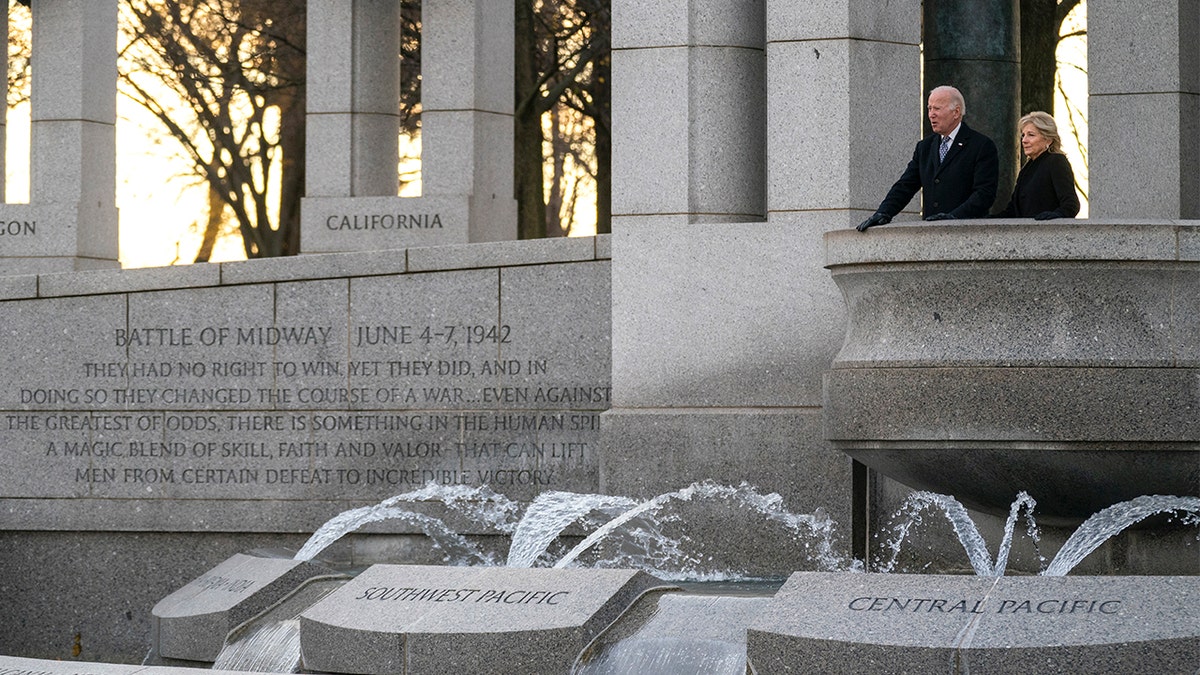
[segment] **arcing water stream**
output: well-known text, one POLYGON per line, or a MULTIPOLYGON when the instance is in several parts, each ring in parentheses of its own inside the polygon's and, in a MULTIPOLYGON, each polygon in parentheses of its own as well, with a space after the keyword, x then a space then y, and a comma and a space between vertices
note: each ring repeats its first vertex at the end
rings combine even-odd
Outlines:
MULTIPOLYGON (((502 565, 435 517, 415 512, 402 505, 435 501, 491 530, 512 536, 506 566, 520 567, 578 565, 582 554, 621 537, 623 545, 610 547, 604 565, 640 568, 668 580, 737 580, 736 572, 722 578, 720 571, 697 569, 706 552, 688 550, 684 539, 665 534, 663 523, 680 520, 679 506, 694 502, 747 510, 759 517, 764 527, 774 527, 797 543, 797 553, 813 568, 826 571, 894 571, 902 544, 927 511, 941 512, 952 526, 977 576, 1000 576, 1005 574, 1018 520, 1024 516, 1027 535, 1036 546, 1040 539, 1035 517, 1036 500, 1020 492, 1012 503, 995 560, 965 507, 951 496, 915 491, 893 519, 887 546, 890 557, 870 564, 849 560, 836 552, 837 525, 823 513, 799 514, 786 510, 778 493, 762 494, 745 484, 736 487, 702 482, 640 502, 626 497, 562 492, 543 492, 522 512, 518 504, 484 487, 430 486, 386 499, 378 504, 345 511, 322 525, 295 556, 309 561, 337 539, 369 523, 396 518, 421 529, 442 552, 448 565, 502 565), (558 560, 548 558, 548 547, 574 524, 593 530, 558 560)), ((1174 514, 1184 525, 1200 525, 1200 497, 1143 496, 1102 510, 1080 525, 1048 566, 1039 553, 1043 575, 1065 575, 1105 541, 1138 522, 1156 514, 1174 514)))
MULTIPOLYGON (((922 523, 924 512, 942 513, 957 535, 977 576, 1002 576, 1006 570, 1018 520, 1024 516, 1027 535, 1037 547, 1040 537, 1035 519, 1036 500, 1022 492, 1011 505, 995 560, 965 507, 951 496, 915 491, 893 518, 885 550, 891 556, 868 565, 863 561, 850 560, 836 553, 836 524, 824 514, 796 514, 785 509, 779 494, 761 494, 746 484, 735 487, 702 482, 643 501, 617 496, 555 492, 542 493, 522 512, 518 504, 484 487, 430 486, 386 499, 378 504, 344 511, 320 526, 295 556, 298 560, 311 560, 335 541, 365 525, 383 520, 399 520, 420 529, 443 554, 445 564, 576 567, 586 553, 594 566, 638 568, 667 581, 745 581, 745 574, 704 566, 709 552, 694 549, 695 540, 686 534, 686 506, 699 503, 752 514, 776 536, 785 536, 796 545, 796 564, 823 571, 860 572, 869 567, 875 572, 893 572, 905 539, 922 523), (437 518, 404 506, 431 502, 492 532, 511 536, 508 558, 503 564, 437 518), (557 560, 549 551, 553 544, 571 527, 591 532, 557 560), (667 525, 683 526, 685 534, 669 535, 667 525)), ((639 633, 581 656, 576 673, 626 672, 624 663, 661 663, 666 672, 744 672, 744 644, 731 639, 722 618, 753 609, 764 598, 682 597, 665 599, 639 633), (698 640, 694 638, 704 626, 714 635, 698 640), (712 612, 713 603, 721 604, 721 612, 712 612)), ((1064 576, 1103 542, 1150 516, 1167 513, 1185 526, 1200 525, 1200 497, 1144 496, 1103 509, 1079 526, 1048 565, 1038 552, 1041 575, 1064 576)), ((275 620, 251 627, 225 646, 215 666, 247 671, 294 672, 300 663, 297 611, 288 609, 275 620)))

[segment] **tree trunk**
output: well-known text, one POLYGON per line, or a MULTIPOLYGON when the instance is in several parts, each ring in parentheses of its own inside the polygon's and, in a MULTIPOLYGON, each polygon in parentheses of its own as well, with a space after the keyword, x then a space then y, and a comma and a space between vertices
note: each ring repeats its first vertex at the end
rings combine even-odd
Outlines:
MULTIPOLYGON (((597 215, 596 228, 597 234, 611 233, 611 134, 610 130, 611 74, 611 56, 607 53, 593 62, 595 98, 598 102, 601 114, 594 116, 596 168, 596 183, 597 215)), ((604 24, 604 30, 609 31, 611 26, 604 24)))
POLYGON ((1056 89, 1057 58, 1056 54, 1063 22, 1071 11, 1080 4, 1079 0, 1021 0, 1020 5, 1021 93, 1021 114, 1037 110, 1043 111, 1053 115, 1056 89))
POLYGON ((612 217, 611 206, 611 136, 607 126, 596 125, 596 185, 597 213, 596 230, 597 234, 611 234, 612 217))
POLYGON ((564 237, 569 231, 572 214, 568 213, 564 205, 565 161, 568 148, 562 133, 561 106, 557 104, 551 108, 549 130, 551 149, 551 174, 548 183, 548 196, 546 200, 546 237, 564 237))
POLYGON ((304 89, 300 87, 290 95, 278 97, 280 116, 279 145, 281 152, 281 177, 278 227, 281 240, 280 255, 298 255, 300 251, 300 205, 305 186, 305 156, 306 138, 304 89))
POLYGON ((514 187, 517 204, 518 230, 520 239, 544 238, 546 234, 545 220, 546 214, 543 191, 543 139, 539 107, 537 103, 538 85, 536 30, 533 11, 533 0, 517 0, 515 13, 514 98, 516 104, 514 136, 514 187))
POLYGON ((1059 23, 1055 21, 1056 0, 1021 0, 1020 13, 1021 69, 1021 114, 1039 110, 1053 114, 1055 87, 1056 55, 1059 23))
POLYGON ((208 196, 208 215, 199 250, 193 262, 200 263, 207 263, 211 258, 216 240, 220 234, 224 219, 224 212, 225 202, 219 189, 209 183, 208 196))

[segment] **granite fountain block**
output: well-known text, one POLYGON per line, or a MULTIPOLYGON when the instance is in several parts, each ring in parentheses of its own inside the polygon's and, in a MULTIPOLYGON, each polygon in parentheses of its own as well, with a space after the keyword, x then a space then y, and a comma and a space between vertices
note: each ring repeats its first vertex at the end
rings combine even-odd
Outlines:
POLYGON ((1200 581, 1193 577, 999 577, 879 574, 797 573, 793 574, 748 630, 747 658, 757 673, 925 673, 929 672, 1038 673, 1194 673, 1200 665, 1200 581))
POLYGON ((200 577, 159 601, 152 610, 153 633, 152 642, 160 656, 175 659, 213 662, 219 654, 230 631, 279 602, 311 579, 334 575, 321 566, 288 558, 264 557, 245 554, 235 554, 200 577))
POLYGON ((566 673, 582 650, 645 593, 671 587, 645 573, 627 570, 450 567, 407 565, 375 565, 301 614, 301 645, 304 666, 307 671, 381 675, 396 673, 490 673, 495 674, 566 673))
POLYGON ((953 495, 970 507, 1002 516, 1016 493, 1026 491, 1038 501, 1040 523, 1069 525, 1113 504, 1147 494, 1200 496, 1200 397, 1195 386, 1200 345, 1195 338, 1200 269, 1186 251, 1195 228, 1182 222, 1086 224, 1065 221, 1037 227, 1019 221, 995 221, 967 226, 893 226, 864 237, 852 230, 826 233, 826 264, 847 301, 847 337, 824 377, 824 433, 833 446, 873 469, 912 488, 953 495))

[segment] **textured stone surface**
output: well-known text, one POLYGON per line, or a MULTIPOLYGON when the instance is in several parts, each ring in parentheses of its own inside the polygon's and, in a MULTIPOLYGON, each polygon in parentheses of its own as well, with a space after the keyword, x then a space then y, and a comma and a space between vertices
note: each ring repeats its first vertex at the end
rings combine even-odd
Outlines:
POLYGON ((61 296, 82 296, 106 293, 126 293, 144 291, 155 291, 217 285, 220 279, 220 269, 219 265, 195 264, 175 267, 146 268, 125 270, 100 270, 70 273, 44 274, 38 278, 38 295, 43 298, 61 296))
MULTIPOLYGON (((8 506, 0 539, 0 561, 7 572, 0 580, 0 605, 13 620, 0 621, 0 654, 53 659, 79 667, 78 660, 129 664, 142 663, 151 644, 151 608, 189 580, 206 574, 215 564, 239 552, 267 546, 300 547, 307 535, 261 533, 241 535, 227 531, 172 531, 168 522, 152 522, 153 514, 142 510, 143 525, 154 525, 156 532, 99 532, 94 528, 47 530, 44 524, 21 529, 8 525, 8 506)), ((118 502, 125 511, 138 511, 137 506, 118 502)), ((202 513, 193 513, 198 521, 203 521, 202 513)))
POLYGON ((117 210, 110 204, 96 206, 64 202, 57 203, 15 204, 0 204, 0 225, 5 233, 0 242, 0 272, 7 274, 28 274, 42 272, 71 271, 82 269, 108 269, 117 267, 116 254, 117 210))
POLYGON ((470 0, 453 0, 426 7, 422 16, 422 188, 424 196, 452 196, 464 201, 469 209, 469 225, 459 243, 516 239, 516 208, 513 196, 513 57, 512 38, 513 14, 500 5, 470 0))
POLYGON ((1089 214, 1091 218, 1200 218, 1200 162, 1196 138, 1200 135, 1200 95, 1192 93, 1155 92, 1117 95, 1092 95, 1089 100, 1089 126, 1091 134, 1103 133, 1114 140, 1104 144, 1095 144, 1089 160, 1089 214), (1161 119, 1160 132, 1154 133, 1138 125, 1137 120, 1161 119))
POLYGON ((344 112, 352 99, 354 85, 353 70, 353 22, 355 2, 323 3, 307 9, 307 17, 310 24, 306 37, 307 52, 315 57, 307 65, 306 110, 309 114, 308 124, 313 123, 313 114, 344 112))
POLYGON ((612 163, 613 178, 612 207, 614 218, 624 215, 687 213, 691 146, 688 141, 689 123, 686 114, 689 93, 686 79, 682 75, 687 69, 687 48, 678 46, 651 50, 614 50, 612 57, 613 79, 619 84, 613 88, 611 103, 614 133, 612 163), (667 150, 657 151, 643 146, 645 139, 658 138, 667 150), (655 91, 655 96, 644 96, 645 91, 655 91))
POLYGON ((764 6, 761 2, 735 8, 727 3, 703 0, 642 7, 628 3, 614 13, 613 94, 613 212, 615 219, 681 215, 689 222, 743 222, 761 220, 765 214, 765 107, 764 6))
POLYGON ((566 238, 562 239, 541 239, 416 248, 408 252, 410 271, 419 272, 487 267, 528 265, 582 261, 595 259, 595 243, 589 238, 566 238))
POLYGON ((1200 589, 1194 577, 1012 577, 990 578, 956 576, 795 573, 775 596, 771 605, 748 629, 748 658, 757 673, 806 672, 844 673, 873 672, 1131 672, 1192 672, 1200 645, 1200 616, 1196 610, 1200 589))
POLYGON ((312 564, 291 559, 236 554, 158 602, 152 610, 153 624, 152 645, 159 656, 190 661, 215 661, 229 631, 280 601, 310 578, 331 575, 329 571, 312 564))
POLYGON ((1184 237, 1195 237, 1195 228, 1166 219, 1149 218, 1145 219, 1112 219, 1080 221, 1061 220, 1043 221, 992 219, 934 225, 923 222, 895 223, 862 233, 854 231, 831 232, 825 238, 825 263, 833 271, 846 264, 901 262, 916 259, 945 262, 1052 260, 1166 261, 1175 259, 1183 245, 1184 237))
POLYGON ((844 367, 944 365, 948 366, 998 366, 1155 367, 1198 362, 1200 354, 1177 352, 1181 327, 1174 317, 1180 298, 1189 298, 1200 289, 1200 274, 1172 264, 1155 267, 1145 265, 1081 266, 1074 261, 1037 267, 995 265, 973 269, 904 270, 897 268, 859 274, 848 271, 834 276, 852 302, 852 328, 837 360, 844 367))
MULTIPOLYGON (((424 9, 422 16, 422 106, 424 110, 479 110, 512 115, 512 36, 513 14, 494 4, 475 0, 450 0, 424 9)), ((469 144, 471 139, 458 139, 469 144)))
POLYGON ((116 107, 115 97, 116 53, 108 39, 115 34, 117 15, 115 2, 87 2, 83 0, 72 0, 33 10, 38 23, 36 41, 41 44, 57 45, 58 49, 38 50, 32 58, 43 74, 43 81, 33 85, 33 119, 83 120, 111 124, 115 121, 116 107))
POLYGON ((807 246, 822 231, 818 222, 790 225, 755 223, 731 225, 703 224, 669 227, 653 222, 623 224, 613 235, 613 352, 614 400, 621 407, 728 406, 732 407, 817 405, 820 399, 820 375, 828 366, 843 336, 842 301, 819 266, 819 252, 807 246))
POLYGON ((689 213, 694 214, 694 222, 758 222, 765 218, 766 196, 765 134, 766 94, 764 82, 765 58, 760 42, 756 48, 725 48, 693 47, 688 50, 688 73, 691 78, 689 114, 689 213), (730 137, 737 138, 738 142, 730 142, 730 137))
POLYGON ((116 53, 112 40, 116 33, 116 3, 71 0, 34 8, 33 43, 57 47, 32 50, 31 65, 41 74, 32 85, 31 102, 29 204, 0 204, 0 222, 6 230, 0 244, 0 274, 14 274, 58 270, 111 268, 117 266, 117 212, 115 206, 115 135, 116 53))
POLYGON ((767 3, 767 97, 768 207, 771 220, 790 220, 817 213, 835 223, 845 217, 830 212, 837 209, 873 211, 886 189, 899 174, 920 137, 921 97, 912 84, 920 80, 920 4, 912 1, 885 3, 820 1, 800 3, 773 0, 767 3))
POLYGON ((1108 0, 1099 0, 1089 13, 1089 92, 1092 96, 1112 94, 1135 94, 1177 92, 1200 93, 1200 80, 1196 80, 1196 46, 1190 37, 1198 29, 1195 8, 1188 2, 1167 2, 1155 7, 1108 0), (1153 63, 1156 67, 1146 68, 1147 63, 1153 63))
POLYGON ((620 20, 613 22, 612 47, 616 50, 656 47, 676 46, 687 44, 689 36, 688 32, 690 0, 671 0, 650 5, 636 0, 615 0, 612 7, 612 14, 620 20))
POLYGON ((732 11, 728 3, 717 0, 670 0, 649 5, 631 0, 617 0, 612 13, 621 20, 614 23, 613 43, 614 49, 627 49, 671 47, 687 44, 743 47, 761 49, 765 27, 763 2, 747 3, 732 11))
POLYGON ((815 0, 799 3, 788 0, 767 0, 767 41, 797 40, 810 41, 850 37, 862 40, 875 40, 915 46, 921 41, 920 3, 915 0, 894 1, 881 5, 870 0, 815 0))
POLYGON ((328 7, 315 7, 309 18, 310 32, 307 42, 310 58, 306 104, 308 115, 306 139, 308 157, 305 177, 307 196, 395 196, 398 188, 396 165, 398 153, 396 140, 400 124, 398 108, 400 23, 398 6, 391 3, 364 2, 359 0, 328 7))
MULTIPOLYGON (((305 142, 307 155, 319 154, 321 162, 309 162, 316 165, 311 167, 306 166, 305 183, 305 195, 302 199, 302 207, 313 208, 306 206, 321 198, 346 197, 353 194, 352 178, 354 174, 353 159, 350 151, 354 117, 350 114, 341 112, 314 112, 310 110, 306 116, 305 142)), ((302 226, 302 237, 317 225, 302 226)))
POLYGON ((302 250, 306 253, 362 251, 516 239, 515 203, 512 197, 512 14, 493 4, 459 0, 428 7, 422 18, 423 82, 422 97, 422 197, 396 197, 398 59, 400 23, 395 3, 355 2, 351 9, 316 8, 314 31, 309 58, 315 65, 310 75, 307 195, 302 204, 302 250), (343 82, 349 70, 350 87, 343 82))
POLYGON ((1153 11, 1142 5, 1103 1, 1089 11, 1089 137, 1108 139, 1103 143, 1093 143, 1089 169, 1090 215, 1107 218, 1135 217, 1199 218, 1200 214, 1200 54, 1193 39, 1200 22, 1194 7, 1190 2, 1169 2, 1153 11), (1157 132, 1150 133, 1142 122, 1147 119, 1159 120, 1157 132))
POLYGON ((25 274, 21 275, 12 275, 0 276, 0 299, 7 300, 25 299, 36 297, 38 290, 38 276, 34 274, 25 274))
POLYGON ((496 673, 567 672, 581 650, 644 593, 667 585, 643 573, 626 570, 455 568, 402 565, 374 565, 303 613, 301 617, 301 645, 306 668, 326 672, 365 673, 426 673, 487 672, 496 673))
POLYGON ((408 250, 401 248, 349 253, 295 256, 220 263, 221 283, 232 285, 281 281, 355 277, 406 273, 408 269, 408 250))
POLYGON ((900 175, 920 134, 917 125, 898 113, 895 105, 878 105, 879 88, 867 85, 848 90, 837 84, 849 73, 863 75, 854 81, 899 82, 918 67, 916 47, 888 43, 842 40, 776 42, 768 45, 769 96, 767 117, 769 145, 768 186, 769 206, 772 218, 783 212, 851 208, 873 211, 892 182, 900 175), (830 108, 849 106, 851 126, 847 126, 845 117, 827 114, 830 108))

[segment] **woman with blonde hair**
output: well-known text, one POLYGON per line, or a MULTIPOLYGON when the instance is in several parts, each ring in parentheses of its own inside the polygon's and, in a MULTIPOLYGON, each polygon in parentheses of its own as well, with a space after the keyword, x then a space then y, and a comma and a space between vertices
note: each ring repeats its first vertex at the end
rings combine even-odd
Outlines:
POLYGON ((1034 111, 1022 117, 1017 126, 1019 131, 1022 148, 1027 160, 1019 172, 1010 202, 1005 209, 991 216, 996 217, 1032 217, 1037 220, 1047 220, 1057 218, 1073 218, 1079 212, 1080 204, 1076 195, 1072 168, 1061 147, 1061 142, 1053 116, 1041 111, 1034 111))

